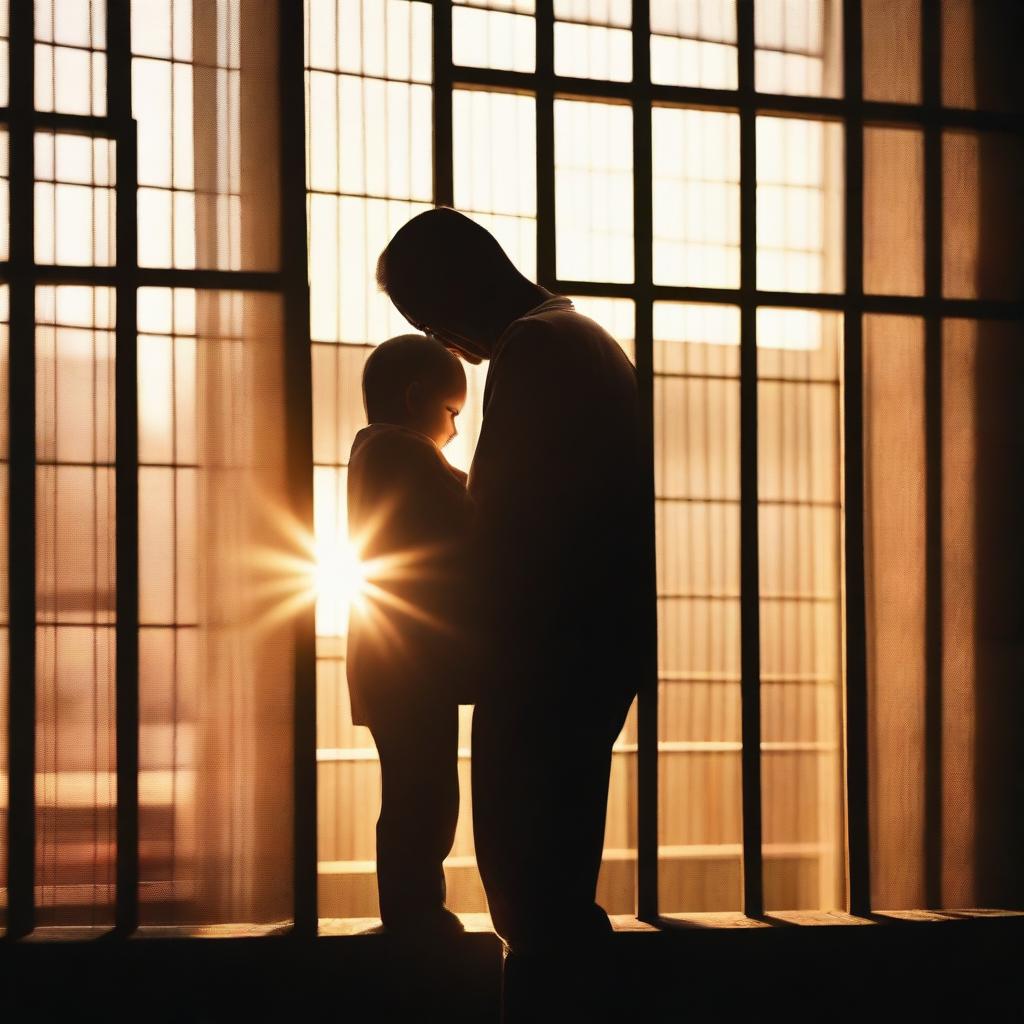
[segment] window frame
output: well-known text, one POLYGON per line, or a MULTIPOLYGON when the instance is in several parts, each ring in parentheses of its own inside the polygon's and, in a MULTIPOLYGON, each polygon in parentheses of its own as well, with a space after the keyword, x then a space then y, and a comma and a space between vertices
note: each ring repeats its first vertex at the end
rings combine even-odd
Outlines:
MULTIPOLYGON (((842 0, 843 96, 836 98, 759 93, 755 87, 754 3, 737 2, 737 90, 651 84, 648 3, 632 0, 632 81, 566 78, 554 74, 554 0, 536 0, 534 73, 456 66, 452 57, 451 0, 413 0, 433 5, 434 204, 453 204, 452 101, 457 87, 505 90, 534 95, 536 105, 537 281, 560 294, 630 299, 634 302, 636 364, 641 396, 647 486, 649 641, 638 705, 638 918, 658 921, 658 682, 654 542, 653 303, 668 300, 732 305, 740 308, 741 661, 744 914, 764 916, 761 814, 757 361, 756 318, 759 307, 830 310, 842 314, 844 329, 842 430, 846 439, 862 437, 862 323, 865 313, 893 313, 922 318, 925 324, 926 492, 926 692, 928 755, 925 782, 929 843, 941 843, 941 570, 941 333, 946 317, 1014 319, 1022 315, 1022 302, 945 298, 942 293, 942 136, 948 128, 1024 133, 1020 115, 942 106, 941 7, 924 0, 921 19, 921 103, 865 101, 862 88, 862 13, 860 0, 842 0), (651 111, 654 104, 738 113, 740 121, 740 283, 738 288, 655 285, 652 277, 651 111), (844 137, 844 289, 836 294, 759 290, 756 279, 756 118, 764 114, 813 118, 841 123, 844 137), (563 280, 556 277, 554 111, 556 97, 627 103, 633 112, 633 191, 634 280, 616 284, 563 280), (924 294, 915 297, 866 295, 863 288, 863 132, 870 125, 915 127, 924 138, 924 294)), ((281 260, 278 270, 263 272, 139 268, 138 259, 136 124, 131 115, 130 0, 107 0, 107 113, 104 117, 35 111, 33 4, 16 3, 10 9, 10 100, 0 115, 10 139, 10 252, 0 276, 10 287, 10 338, 34 337, 34 291, 42 283, 116 286, 116 430, 117 569, 116 638, 117 864, 116 932, 127 936, 138 928, 138 474, 136 327, 137 288, 145 286, 237 289, 278 293, 284 299, 288 409, 286 428, 291 493, 297 518, 312 531, 312 412, 307 261, 303 4, 279 0, 281 260), (34 263, 33 135, 43 129, 113 139, 117 144, 116 263, 111 267, 44 266, 34 263)), ((26 936, 35 927, 35 352, 31 343, 9 346, 10 486, 9 553, 10 635, 8 937, 26 936)), ((847 909, 859 917, 870 913, 867 684, 864 559, 864 471, 861 445, 843 446, 844 721, 845 835, 848 858, 847 909)), ((297 619, 294 724, 294 935, 308 937, 317 933, 316 709, 314 620, 312 608, 297 619)), ((938 856, 929 850, 926 888, 932 906, 939 906, 938 856)))

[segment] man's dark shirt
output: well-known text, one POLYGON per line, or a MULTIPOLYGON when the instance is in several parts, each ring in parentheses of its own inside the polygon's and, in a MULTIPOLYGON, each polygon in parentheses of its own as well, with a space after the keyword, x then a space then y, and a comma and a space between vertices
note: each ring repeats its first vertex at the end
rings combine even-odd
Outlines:
POLYGON ((479 521, 478 577, 487 661, 480 686, 521 699, 583 697, 583 705, 623 715, 638 684, 643 637, 645 525, 640 467, 638 391, 635 370, 615 340, 595 322, 576 312, 567 298, 553 297, 507 327, 492 353, 485 390, 483 426, 468 480, 479 521))

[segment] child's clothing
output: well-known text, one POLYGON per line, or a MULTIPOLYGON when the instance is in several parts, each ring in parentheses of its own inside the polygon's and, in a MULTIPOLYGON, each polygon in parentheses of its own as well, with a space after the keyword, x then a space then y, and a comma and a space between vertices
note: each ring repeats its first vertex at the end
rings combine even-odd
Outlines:
POLYGON ((465 474, 449 465, 435 444, 422 433, 383 422, 363 429, 355 437, 348 466, 348 533, 358 547, 368 583, 360 600, 353 603, 349 622, 347 670, 353 722, 369 726, 377 746, 382 770, 382 805, 377 827, 377 866, 382 920, 387 927, 399 927, 441 912, 445 894, 442 862, 452 847, 458 812, 458 704, 472 702, 472 673, 462 632, 466 548, 474 511, 465 486, 465 474))

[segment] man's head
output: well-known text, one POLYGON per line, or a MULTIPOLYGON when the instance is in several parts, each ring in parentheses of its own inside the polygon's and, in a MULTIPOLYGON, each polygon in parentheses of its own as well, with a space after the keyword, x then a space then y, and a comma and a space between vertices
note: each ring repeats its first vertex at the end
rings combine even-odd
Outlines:
POLYGON ((482 226, 452 208, 436 207, 409 220, 393 237, 380 256, 377 266, 377 283, 412 326, 439 339, 446 346, 474 364, 489 356, 495 340, 511 321, 541 301, 544 293, 520 274, 495 238, 482 226))
POLYGON ((457 435, 455 420, 464 404, 466 395, 466 376, 459 359, 437 340, 416 334, 395 336, 377 346, 366 361, 362 377, 364 405, 369 423, 393 423, 420 431, 441 448, 457 435))

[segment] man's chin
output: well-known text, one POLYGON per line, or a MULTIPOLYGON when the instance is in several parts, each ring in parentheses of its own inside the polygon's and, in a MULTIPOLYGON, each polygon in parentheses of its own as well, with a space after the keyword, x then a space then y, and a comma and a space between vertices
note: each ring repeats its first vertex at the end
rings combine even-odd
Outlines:
POLYGON ((448 346, 449 350, 464 361, 474 365, 479 365, 482 361, 482 356, 470 353, 460 348, 452 346, 448 346))

